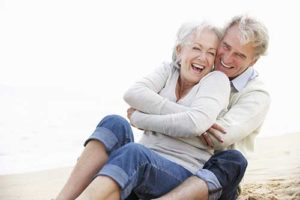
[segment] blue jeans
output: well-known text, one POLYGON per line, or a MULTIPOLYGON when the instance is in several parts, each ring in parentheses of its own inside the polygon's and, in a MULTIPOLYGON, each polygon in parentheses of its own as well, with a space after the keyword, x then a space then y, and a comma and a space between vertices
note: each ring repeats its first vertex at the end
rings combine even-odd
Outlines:
MULTIPOLYGON (((220 198, 217 199, 222 200, 233 200, 237 199, 237 189, 240 182, 243 177, 247 167, 247 161, 243 155, 239 151, 233 150, 226 150, 215 154, 206 162, 203 168, 197 172, 201 171, 204 169, 209 170, 215 174, 218 180, 221 185, 222 193, 220 198)), ((140 200, 133 191, 127 199, 128 200, 140 200)), ((209 196, 209 200, 212 195, 213 191, 209 191, 210 195, 209 196)))
MULTIPOLYGON (((97 126, 94 132, 85 143, 85 145, 91 140, 97 140, 103 143, 109 156, 109 160, 106 164, 95 176, 102 175, 108 176, 115 180, 119 185, 121 189, 121 198, 129 200, 138 199, 137 197, 144 199, 149 199, 161 196, 177 186, 187 178, 192 175, 189 171, 175 163, 164 158, 153 151, 137 143, 133 143, 134 139, 131 127, 127 120, 117 115, 109 115, 102 120, 97 126)), ((220 199, 225 200, 231 200, 236 199, 236 193, 238 185, 244 174, 247 165, 247 161, 238 151, 232 150, 227 150, 213 155, 205 164, 203 168, 212 172, 217 178, 222 187, 222 194, 220 199)))
POLYGON ((91 140, 97 140, 103 143, 109 156, 107 163, 102 168, 94 177, 101 175, 108 176, 118 183, 121 189, 121 199, 125 199, 130 195, 132 191, 140 198, 145 199, 151 199, 161 196, 177 186, 190 176, 193 174, 181 166, 161 156, 155 152, 140 144, 133 142, 133 136, 130 124, 122 117, 115 115, 111 115, 106 117, 99 123, 94 132, 85 143, 85 145, 91 140))
POLYGON ((207 161, 203 167, 203 169, 206 169, 214 173, 222 187, 222 194, 219 200, 234 200, 237 198, 237 194, 238 186, 243 177, 247 167, 247 160, 239 151, 235 150, 225 150, 215 154, 207 161))
POLYGON ((106 149, 106 152, 109 154, 119 148, 130 142, 134 142, 134 138, 132 130, 130 125, 127 121, 127 120, 120 116, 116 115, 108 115, 101 120, 97 126, 95 130, 89 138, 85 141, 84 145, 85 147, 90 140, 95 140, 99 141, 103 143, 106 149))

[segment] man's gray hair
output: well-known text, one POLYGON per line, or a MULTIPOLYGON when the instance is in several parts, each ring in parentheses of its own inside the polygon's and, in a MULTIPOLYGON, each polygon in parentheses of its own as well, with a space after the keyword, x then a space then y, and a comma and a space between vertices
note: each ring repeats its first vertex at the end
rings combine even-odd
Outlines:
POLYGON ((247 15, 240 15, 242 16, 237 16, 233 18, 232 19, 227 25, 224 30, 224 34, 225 36, 229 28, 237 24, 240 31, 241 41, 244 44, 251 43, 254 45, 255 49, 255 58, 257 59, 261 56, 266 54, 268 47, 269 42, 269 38, 268 31, 264 24, 263 24, 254 18, 247 15))

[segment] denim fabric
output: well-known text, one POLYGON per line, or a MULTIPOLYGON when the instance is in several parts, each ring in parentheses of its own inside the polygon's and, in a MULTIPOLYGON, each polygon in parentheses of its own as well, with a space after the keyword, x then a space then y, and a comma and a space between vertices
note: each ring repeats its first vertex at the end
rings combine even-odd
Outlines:
POLYGON ((115 180, 121 188, 121 199, 126 199, 134 191, 137 196, 142 199, 149 199, 156 198, 166 193, 177 186, 190 176, 193 174, 179 165, 161 156, 143 145, 135 143, 130 143, 112 152, 106 165, 102 168, 98 174, 108 176, 115 180))
POLYGON ((246 159, 239 151, 235 150, 225 150, 227 151, 222 151, 213 155, 205 164, 203 168, 209 170, 214 173, 222 187, 222 194, 220 198, 218 199, 223 200, 235 200, 237 197, 237 189, 239 184, 243 177, 247 167, 247 161, 246 159))
POLYGON ((126 144, 134 141, 133 133, 130 125, 127 121, 127 120, 120 116, 116 115, 108 115, 100 121, 101 122, 97 125, 96 129, 89 138, 85 141, 84 146, 86 146, 89 141, 92 140, 97 140, 103 143, 105 147, 108 154, 126 144))
POLYGON ((140 198, 138 197, 134 191, 133 190, 130 194, 125 200, 140 200, 140 198))
POLYGON ((209 194, 208 199, 209 200, 214 200, 219 199, 219 198, 222 194, 222 187, 218 179, 214 174, 214 173, 209 170, 205 169, 201 169, 197 171, 196 176, 197 176, 201 179, 205 181, 207 185, 209 194))
POLYGON ((140 144, 133 143, 134 139, 131 127, 127 120, 120 116, 116 115, 108 115, 97 125, 96 129, 89 138, 84 142, 85 147, 89 141, 96 140, 103 143, 109 156, 109 159, 107 163, 96 176, 101 175, 111 176, 120 186, 122 190, 122 199, 128 198, 126 199, 137 198, 148 199, 161 196, 162 195, 178 185, 188 177, 192 175, 188 170, 162 157, 156 153, 140 144), (136 192, 131 194, 132 191, 136 192))
MULTIPOLYGON (((137 143, 133 143, 134 139, 131 127, 127 120, 120 116, 116 115, 109 115, 102 120, 97 126, 95 130, 85 143, 85 145, 91 140, 97 140, 103 143, 109 155, 109 160, 107 163, 97 175, 106 175, 111 177, 121 186, 122 192, 122 199, 128 197, 127 200, 131 199, 131 191, 134 191, 136 195, 133 199, 137 197, 144 199, 149 199, 159 197, 177 186, 187 178, 192 175, 189 171, 175 163, 164 158, 153 151, 137 143)), ((205 164, 203 168, 209 170, 214 173, 222 187, 222 193, 221 200, 232 200, 236 199, 236 194, 237 188, 245 172, 248 163, 241 153, 235 150, 227 150, 213 155, 205 164)), ((207 178, 208 182, 213 179, 207 178)))

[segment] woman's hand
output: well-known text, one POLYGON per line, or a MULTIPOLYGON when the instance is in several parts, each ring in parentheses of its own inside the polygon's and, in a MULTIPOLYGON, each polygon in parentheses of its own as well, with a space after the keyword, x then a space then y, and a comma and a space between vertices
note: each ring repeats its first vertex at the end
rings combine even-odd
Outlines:
POLYGON ((134 112, 137 110, 131 107, 127 109, 127 117, 130 121, 131 119, 131 117, 133 113, 134 112))
POLYGON ((136 111, 136 109, 131 107, 127 109, 127 117, 129 120, 131 125, 136 128, 140 130, 144 130, 139 128, 138 128, 131 123, 131 118, 132 114, 136 111))

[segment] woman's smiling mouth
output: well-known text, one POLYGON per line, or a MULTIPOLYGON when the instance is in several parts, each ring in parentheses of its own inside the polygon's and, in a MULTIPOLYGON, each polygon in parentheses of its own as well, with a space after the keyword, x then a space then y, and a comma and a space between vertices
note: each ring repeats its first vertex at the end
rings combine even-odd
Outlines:
POLYGON ((201 73, 201 72, 204 68, 204 66, 197 64, 193 64, 191 65, 194 72, 195 71, 197 73, 201 73))

